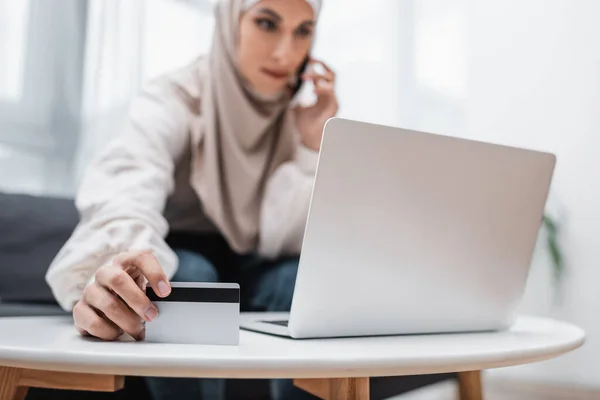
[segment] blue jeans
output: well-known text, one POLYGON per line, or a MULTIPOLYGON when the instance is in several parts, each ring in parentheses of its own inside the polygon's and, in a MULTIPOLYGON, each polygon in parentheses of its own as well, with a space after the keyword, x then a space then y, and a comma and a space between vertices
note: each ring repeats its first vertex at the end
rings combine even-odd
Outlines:
MULTIPOLYGON (((275 261, 265 261, 254 255, 235 256, 227 261, 235 260, 235 268, 228 268, 217 266, 206 257, 197 252, 185 249, 175 249, 179 259, 179 267, 172 281, 183 282, 187 281, 200 282, 236 281, 240 284, 241 292, 241 311, 290 311, 292 297, 298 265, 298 257, 287 258, 275 261)), ((147 378, 147 383, 154 400, 179 399, 184 400, 188 399, 221 400, 225 399, 225 381, 220 379, 158 378, 147 378)), ((294 386, 292 380, 278 380, 270 380, 271 397, 275 400, 289 399, 294 400, 314 399, 314 397, 294 386)))

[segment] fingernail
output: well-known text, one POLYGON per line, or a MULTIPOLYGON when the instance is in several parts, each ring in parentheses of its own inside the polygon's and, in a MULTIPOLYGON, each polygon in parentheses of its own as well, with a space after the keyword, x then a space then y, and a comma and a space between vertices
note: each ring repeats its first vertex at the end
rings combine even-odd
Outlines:
POLYGON ((158 314, 158 310, 154 307, 150 307, 145 311, 145 315, 148 320, 151 321, 156 318, 158 314))
POLYGON ((165 281, 159 281, 157 285, 159 292, 162 296, 166 296, 170 293, 170 289, 168 285, 165 281))

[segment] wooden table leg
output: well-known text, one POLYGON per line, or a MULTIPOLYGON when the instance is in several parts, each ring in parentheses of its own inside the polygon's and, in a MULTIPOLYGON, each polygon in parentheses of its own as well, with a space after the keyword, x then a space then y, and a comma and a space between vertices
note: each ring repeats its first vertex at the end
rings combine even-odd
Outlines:
POLYGON ((294 384, 298 387, 324 400, 369 400, 370 396, 369 382, 369 378, 333 378, 329 379, 298 379, 294 380, 294 384))
POLYGON ((69 390, 112 392, 122 389, 124 385, 124 378, 120 376, 92 374, 60 372, 13 368, 5 367, 0 367, 0 400, 24 400, 29 387, 42 388, 47 388, 69 390))
POLYGON ((483 400, 483 394, 481 378, 481 371, 467 371, 458 373, 458 382, 459 386, 460 400, 483 400))
POLYGON ((27 395, 28 391, 29 388, 25 387, 18 387, 17 391, 13 398, 13 400, 25 400, 27 395))
POLYGON ((0 367, 0 400, 22 400, 17 398, 17 396, 19 393, 19 382, 21 371, 15 368, 0 367))

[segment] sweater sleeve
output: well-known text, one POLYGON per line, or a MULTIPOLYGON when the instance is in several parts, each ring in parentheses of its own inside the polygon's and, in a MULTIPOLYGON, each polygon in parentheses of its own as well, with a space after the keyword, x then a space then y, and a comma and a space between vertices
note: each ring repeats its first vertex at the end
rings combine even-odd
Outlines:
POLYGON ((79 188, 76 199, 80 220, 72 235, 59 252, 51 264, 45 277, 62 309, 71 310, 80 297, 84 288, 93 277, 98 268, 110 262, 119 253, 125 251, 151 249, 170 278, 177 268, 177 258, 164 240, 169 228, 163 214, 168 195, 174 190, 174 171, 175 161, 182 153, 186 144, 188 113, 187 108, 182 98, 167 81, 155 81, 146 87, 132 103, 127 129, 108 145, 88 167, 79 188))
POLYGON ((318 159, 318 153, 299 144, 296 150, 294 158, 278 167, 268 181, 262 205, 259 242, 259 254, 272 259, 280 256, 300 254, 302 243, 318 159))

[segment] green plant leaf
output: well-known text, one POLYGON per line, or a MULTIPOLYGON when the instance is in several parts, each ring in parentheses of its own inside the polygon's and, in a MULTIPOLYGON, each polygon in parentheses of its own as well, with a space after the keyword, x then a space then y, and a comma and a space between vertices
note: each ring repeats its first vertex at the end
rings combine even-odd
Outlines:
POLYGON ((559 282, 564 273, 565 266, 564 265, 564 257, 558 242, 559 232, 559 228, 556 222, 549 215, 544 215, 543 220, 543 224, 547 232, 547 242, 548 249, 552 263, 555 281, 559 282))

